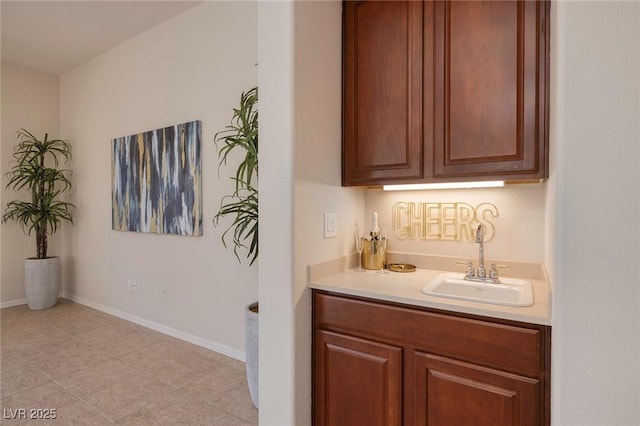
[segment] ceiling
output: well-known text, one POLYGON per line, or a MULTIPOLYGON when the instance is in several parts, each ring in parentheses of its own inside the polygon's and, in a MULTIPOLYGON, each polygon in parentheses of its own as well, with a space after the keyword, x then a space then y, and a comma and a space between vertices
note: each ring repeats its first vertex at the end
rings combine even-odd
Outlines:
POLYGON ((12 1, 2 0, 0 4, 1 14, 1 55, 2 61, 53 74, 62 74, 121 43, 169 19, 202 2, 203 1, 159 1, 155 0, 133 1, 121 1, 117 0, 105 1, 36 1, 18 0, 12 1))

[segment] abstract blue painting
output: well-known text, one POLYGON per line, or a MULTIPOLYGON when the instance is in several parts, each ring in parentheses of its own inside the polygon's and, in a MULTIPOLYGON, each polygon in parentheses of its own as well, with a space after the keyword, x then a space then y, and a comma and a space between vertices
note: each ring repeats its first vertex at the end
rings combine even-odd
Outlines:
POLYGON ((201 172, 201 121, 189 122, 129 136, 113 139, 112 154, 112 228, 119 231, 202 236, 201 172))

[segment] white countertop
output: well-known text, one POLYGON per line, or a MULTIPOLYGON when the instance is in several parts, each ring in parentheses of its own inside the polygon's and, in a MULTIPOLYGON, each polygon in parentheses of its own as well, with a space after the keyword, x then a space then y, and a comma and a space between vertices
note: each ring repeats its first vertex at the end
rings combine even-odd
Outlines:
POLYGON ((314 289, 381 300, 456 312, 544 325, 551 325, 551 293, 548 281, 542 280, 526 279, 532 283, 534 294, 534 305, 526 307, 518 307, 504 306, 437 297, 424 294, 420 290, 430 281, 445 270, 418 269, 414 272, 399 273, 393 272, 382 274, 369 270, 358 272, 354 270, 347 270, 320 278, 314 278, 310 280, 309 286, 314 289))

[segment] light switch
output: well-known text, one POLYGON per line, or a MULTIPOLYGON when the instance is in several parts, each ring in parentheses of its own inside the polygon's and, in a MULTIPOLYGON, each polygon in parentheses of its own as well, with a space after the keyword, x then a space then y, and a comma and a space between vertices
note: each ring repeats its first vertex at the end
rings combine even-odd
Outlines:
POLYGON ((337 233, 337 213, 324 213, 324 238, 329 238, 336 237, 337 233))

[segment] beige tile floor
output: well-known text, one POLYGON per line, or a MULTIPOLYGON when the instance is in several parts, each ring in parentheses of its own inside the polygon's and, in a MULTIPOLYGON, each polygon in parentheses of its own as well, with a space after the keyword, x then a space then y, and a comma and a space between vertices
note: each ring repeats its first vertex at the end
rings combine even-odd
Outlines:
POLYGON ((63 425, 220 425, 225 426, 258 424, 258 412, 252 405, 246 382, 244 363, 61 298, 55 308, 32 312, 26 305, 0 310, 0 424, 42 424, 55 423, 63 425), (54 409, 56 420, 28 419, 32 415, 51 415, 54 409))

